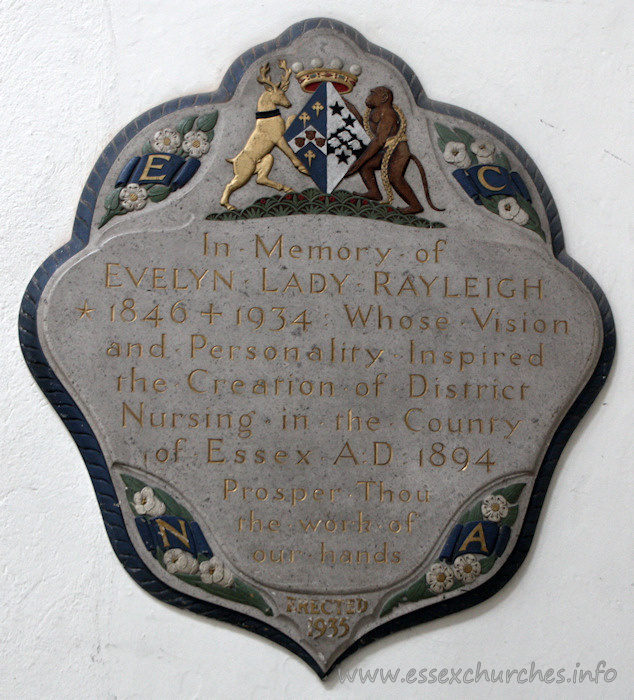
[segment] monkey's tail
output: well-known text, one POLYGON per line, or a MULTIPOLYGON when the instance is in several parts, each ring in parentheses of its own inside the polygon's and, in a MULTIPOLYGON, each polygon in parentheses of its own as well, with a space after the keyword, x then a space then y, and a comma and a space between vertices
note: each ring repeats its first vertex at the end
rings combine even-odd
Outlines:
POLYGON ((417 166, 421 175, 422 181, 427 202, 432 209, 439 212, 445 211, 445 208, 439 208, 434 205, 431 200, 426 174, 423 166, 420 160, 414 154, 410 154, 412 159, 417 166))
MULTIPOLYGON (((381 178, 386 194, 386 199, 380 203, 388 205, 392 204, 394 196, 389 176, 389 162, 395 150, 399 143, 406 140, 406 135, 407 121, 402 111, 397 105, 393 105, 394 109, 397 113, 399 117, 399 128, 396 135, 387 139, 385 144, 387 148, 381 163, 381 178)), ((366 117, 364 120, 364 127, 367 120, 368 127, 369 129, 369 110, 366 110, 366 117)))

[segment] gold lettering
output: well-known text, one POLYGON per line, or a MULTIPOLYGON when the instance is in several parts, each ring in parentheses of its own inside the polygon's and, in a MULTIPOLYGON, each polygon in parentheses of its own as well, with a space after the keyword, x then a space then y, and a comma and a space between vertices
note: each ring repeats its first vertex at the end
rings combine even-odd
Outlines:
POLYGON ((475 542, 479 544, 482 552, 488 554, 485 537, 481 523, 478 523, 469 534, 459 549, 460 552, 466 551, 467 547, 471 542, 475 542))
POLYGON ((156 161, 162 160, 168 162, 171 160, 171 156, 166 154, 152 154, 148 156, 146 165, 140 178, 140 180, 158 181, 164 180, 166 176, 165 174, 159 175, 151 175, 149 174, 151 170, 159 170, 163 169, 165 162, 155 164, 156 161))
POLYGON ((159 533, 162 538, 163 546, 167 549, 170 545, 166 532, 169 532, 179 540, 183 545, 189 549, 190 545, 186 530, 186 522, 181 519, 177 520, 180 526, 180 531, 176 530, 173 526, 161 519, 157 519, 155 522, 159 529, 159 533))
POLYGON ((505 185, 500 186, 496 187, 489 183, 485 177, 485 173, 492 171, 501 174, 500 168, 495 166, 486 165, 479 168, 478 173, 478 179, 483 186, 487 189, 491 191, 500 191, 505 189, 505 185))

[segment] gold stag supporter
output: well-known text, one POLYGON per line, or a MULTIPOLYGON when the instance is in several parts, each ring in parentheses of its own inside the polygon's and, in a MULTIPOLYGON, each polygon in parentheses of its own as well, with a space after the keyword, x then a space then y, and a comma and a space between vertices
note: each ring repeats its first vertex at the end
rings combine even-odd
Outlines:
POLYGON ((260 75, 257 80, 266 87, 257 104, 255 127, 246 144, 237 156, 226 160, 233 165, 234 177, 225 187, 220 204, 230 210, 237 208, 230 203, 229 199, 232 193, 246 184, 256 172, 258 184, 289 192, 292 188, 272 180, 268 177, 275 161, 271 152, 275 146, 279 147, 301 173, 308 176, 308 171, 292 151, 284 138, 284 132, 296 116, 291 114, 285 123, 277 107, 289 108, 291 104, 285 94, 288 88, 291 69, 287 68, 285 59, 277 62, 283 73, 279 83, 273 83, 269 76, 269 63, 264 64, 260 69, 260 75))

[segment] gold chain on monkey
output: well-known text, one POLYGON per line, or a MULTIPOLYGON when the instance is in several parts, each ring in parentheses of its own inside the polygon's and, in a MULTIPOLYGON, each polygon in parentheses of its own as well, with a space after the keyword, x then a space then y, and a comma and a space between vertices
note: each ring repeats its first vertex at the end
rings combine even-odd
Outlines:
MULTIPOLYGON (((398 144, 407 140, 406 132, 407 126, 407 121, 402 111, 397 105, 393 104, 394 109, 398 115, 400 124, 399 129, 396 135, 386 140, 386 150, 381 163, 381 178, 386 194, 386 199, 380 203, 389 205, 392 204, 394 198, 393 191, 389 178, 388 169, 389 162, 392 155, 398 144)), ((373 136, 370 126, 369 116, 371 112, 371 108, 366 108, 364 115, 364 128, 367 134, 373 136)))

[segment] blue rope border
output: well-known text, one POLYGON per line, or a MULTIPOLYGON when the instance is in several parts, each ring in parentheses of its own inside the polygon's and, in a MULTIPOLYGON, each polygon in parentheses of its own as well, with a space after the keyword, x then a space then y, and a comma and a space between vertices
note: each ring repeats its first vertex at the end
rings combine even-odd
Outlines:
POLYGON ((336 665, 362 647, 389 634, 472 606, 489 598, 502 588, 516 572, 529 551, 548 486, 558 459, 573 431, 605 383, 615 354, 616 340, 614 321, 607 299, 594 279, 565 252, 563 232, 554 200, 539 170, 523 148, 507 133, 478 115, 455 106, 428 99, 417 77, 406 63, 390 52, 369 42, 352 27, 331 19, 313 18, 293 25, 274 40, 257 46, 242 54, 230 67, 217 91, 188 96, 164 103, 139 116, 118 133, 101 154, 84 187, 76 213, 71 239, 48 258, 35 273, 24 294, 19 315, 19 341, 26 363, 39 386, 60 416, 76 443, 88 469, 113 549, 126 570, 141 587, 159 600, 204 616, 224 621, 265 637, 283 646, 301 658, 323 679, 336 665), (339 32, 352 40, 364 51, 385 60, 402 73, 418 105, 446 115, 463 119, 492 133, 519 158, 534 182, 544 205, 551 230, 553 250, 559 261, 573 272, 591 292, 601 313, 605 343, 595 371, 559 427, 547 451, 536 480, 519 537, 512 553, 494 577, 474 590, 394 619, 369 632, 339 656, 325 672, 305 650, 280 631, 257 619, 180 593, 157 579, 145 565, 133 547, 125 527, 112 480, 97 440, 81 412, 48 364, 42 350, 37 332, 36 315, 41 294, 55 270, 87 245, 98 194, 115 160, 125 145, 144 128, 157 119, 180 109, 229 101, 245 71, 265 53, 284 48, 306 32, 318 28, 339 32))

